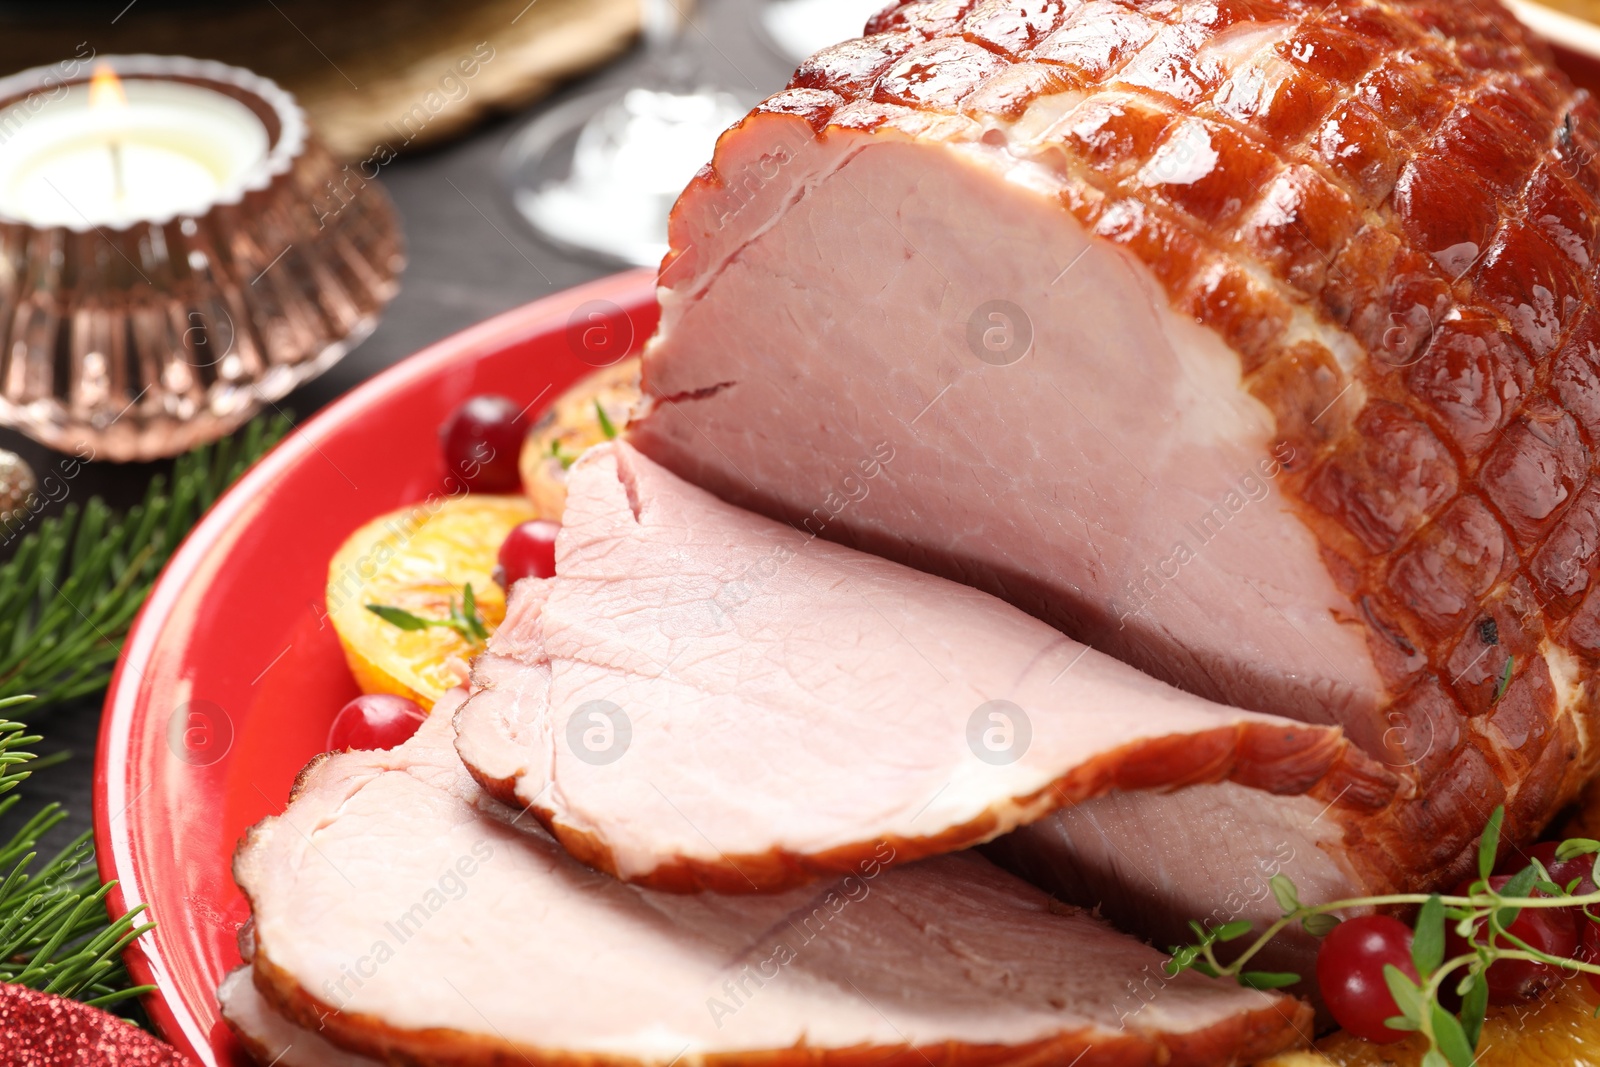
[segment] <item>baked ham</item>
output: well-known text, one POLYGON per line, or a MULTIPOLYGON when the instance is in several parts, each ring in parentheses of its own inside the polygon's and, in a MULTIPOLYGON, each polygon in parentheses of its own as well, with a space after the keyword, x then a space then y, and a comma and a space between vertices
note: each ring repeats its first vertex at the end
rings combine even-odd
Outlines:
POLYGON ((235 877, 251 902, 254 920, 253 985, 236 976, 223 990, 234 1025, 252 1030, 257 1051, 283 1039, 280 1022, 314 1031, 333 1046, 385 1062, 441 1065, 709 1063, 715 1067, 824 1067, 853 1064, 1187 1064, 1244 1062, 1307 1038, 1310 1010, 1283 995, 1261 993, 1187 972, 1168 979, 1159 953, 968 853, 892 868, 871 856, 844 878, 777 895, 660 894, 626 885, 575 862, 530 819, 483 794, 456 756, 450 722, 460 693, 447 694, 415 737, 397 749, 326 756, 304 771, 288 810, 252 829, 235 856, 235 877))
POLYGON ((329 1043, 317 1031, 295 1025, 279 1014, 254 986, 251 967, 245 965, 226 976, 217 991, 218 1001, 225 1019, 255 1063, 277 1067, 375 1067, 379 1061, 347 1051, 329 1043))
POLYGON ((1459 872, 1493 806, 1507 804, 1509 838, 1527 838, 1595 768, 1595 698, 1587 676, 1600 650, 1600 481, 1590 477, 1600 428, 1600 317, 1594 301, 1600 113, 1498 3, 1275 0, 919 0, 874 17, 864 37, 821 51, 733 130, 675 207, 661 279, 662 322, 643 359, 648 411, 628 432, 637 448, 692 482, 798 528, 985 589, 1113 657, 1215 702, 1343 727, 1355 744, 1400 775, 1410 824, 1393 853, 1418 885, 1459 872))
MULTIPOLYGON (((1191 848, 1225 871, 1191 887, 1211 899, 1187 912, 1166 900, 1180 937, 1187 919, 1209 916, 1230 879, 1249 876, 1256 899, 1226 918, 1277 918, 1265 879, 1282 868, 1323 900, 1390 889, 1384 838, 1393 832, 1394 776, 1349 744, 1337 730, 1223 707, 1171 687, 1084 646, 988 594, 823 540, 725 503, 617 442, 591 449, 571 468, 554 578, 518 582, 503 624, 473 667, 473 693, 457 714, 458 750, 474 777, 503 802, 533 812, 577 858, 628 881, 674 891, 759 892, 847 872, 887 848, 898 863, 983 842, 1057 809, 1109 793, 1233 782, 1255 832, 1191 848)), ((1176 811, 1171 798, 1156 795, 1152 817, 1176 811)))

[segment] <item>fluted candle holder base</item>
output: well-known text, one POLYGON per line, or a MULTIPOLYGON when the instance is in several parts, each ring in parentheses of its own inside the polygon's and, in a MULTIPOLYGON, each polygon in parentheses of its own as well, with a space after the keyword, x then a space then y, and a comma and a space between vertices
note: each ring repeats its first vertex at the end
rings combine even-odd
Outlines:
MULTIPOLYGON (((295 99, 272 82, 237 67, 179 57, 101 57, 125 83, 154 78, 211 88, 244 104, 266 127, 269 147, 264 160, 202 211, 120 225, 35 225, 0 206, 0 421, 53 448, 106 459, 139 460, 171 455, 228 433, 261 409, 330 367, 375 327, 381 309, 396 292, 405 257, 392 204, 379 185, 336 163, 310 132, 295 99)), ((72 79, 50 66, 0 79, 0 115, 22 103, 25 122, 48 122, 55 87, 88 80, 87 70, 72 79)))

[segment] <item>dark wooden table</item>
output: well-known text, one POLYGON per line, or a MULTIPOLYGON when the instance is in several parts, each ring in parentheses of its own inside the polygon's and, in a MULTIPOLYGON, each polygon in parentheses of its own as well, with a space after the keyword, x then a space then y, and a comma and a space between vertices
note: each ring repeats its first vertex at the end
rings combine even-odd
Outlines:
MULTIPOLYGON (((410 257, 400 292, 373 335, 321 378, 292 393, 281 405, 301 420, 362 381, 438 339, 504 310, 619 269, 559 252, 535 239, 511 206, 496 169, 502 147, 530 116, 579 92, 637 81, 652 61, 639 50, 523 113, 485 126, 442 149, 399 160, 384 169, 380 179, 398 206, 410 257)), ((681 44, 705 79, 758 97, 781 88, 792 68, 758 35, 752 18, 756 0, 703 0, 681 44)), ((90 828, 94 753, 102 700, 98 696, 48 713, 30 724, 46 737, 39 752, 70 751, 67 761, 40 771, 22 787, 23 801, 0 825, 0 834, 7 834, 46 802, 59 801, 71 815, 53 841, 90 828)), ((117 505, 136 502, 163 464, 98 464, 91 465, 72 483, 70 500, 99 494, 117 505)), ((0 429, 0 446, 20 453, 40 472, 52 465, 51 454, 9 430, 0 429)))

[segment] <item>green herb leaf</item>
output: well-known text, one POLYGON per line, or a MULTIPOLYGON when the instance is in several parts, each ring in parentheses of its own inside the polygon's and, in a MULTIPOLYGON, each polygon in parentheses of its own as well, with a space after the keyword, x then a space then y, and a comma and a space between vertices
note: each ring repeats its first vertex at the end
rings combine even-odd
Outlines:
POLYGON ((1386 964, 1383 968, 1383 973, 1387 987, 1403 1017, 1409 1021, 1419 1024, 1422 1016, 1422 1004, 1421 991, 1411 979, 1392 964, 1386 964))
POLYGON ((373 604, 365 604, 366 609, 403 630, 415 631, 433 627, 445 627, 454 631, 470 644, 481 644, 488 639, 488 630, 477 609, 475 597, 471 584, 467 583, 463 588, 462 607, 458 609, 455 597, 450 598, 446 619, 433 619, 424 617, 394 606, 373 604))
POLYGON ((1600 853, 1600 841, 1586 838, 1571 838, 1560 843, 1556 849, 1556 860, 1568 860, 1584 855, 1600 853))
MULTIPOLYGON (((1529 896, 1538 877, 1536 870, 1530 866, 1518 872, 1499 891, 1500 896, 1516 898, 1529 896)), ((1495 912, 1496 921, 1502 930, 1508 928, 1515 920, 1521 909, 1514 907, 1502 907, 1495 912)))
POLYGON ((1491 706, 1498 703, 1506 691, 1512 678, 1514 667, 1514 656, 1508 656, 1491 701, 1491 706))
POLYGON ((1303 927, 1312 935, 1320 938, 1328 935, 1341 921, 1338 917, 1327 913, 1317 913, 1306 916, 1302 921, 1303 927))
POLYGON ((1214 936, 1217 941, 1228 942, 1249 933, 1252 928, 1252 923, 1247 920, 1239 920, 1221 926, 1214 931, 1214 936))
POLYGON ((1433 1048, 1429 1048, 1425 1053, 1420 1063, 1420 1067, 1450 1067, 1449 1062, 1441 1052, 1433 1048))
POLYGON ((1268 883, 1277 903, 1285 915, 1299 909, 1300 905, 1296 886, 1287 876, 1280 873, 1272 876, 1268 883))
POLYGON ((1301 980, 1297 973, 1284 972, 1244 971, 1238 977, 1239 984, 1258 990, 1266 990, 1282 988, 1296 984, 1301 980))
POLYGON ((470 582, 464 585, 463 592, 464 609, 463 614, 463 621, 470 632, 469 640, 486 641, 488 637, 488 631, 478 611, 472 586, 470 582))
POLYGON ((1384 1025, 1390 1029, 1409 1032, 1420 1030, 1420 1024, 1403 1016, 1391 1016, 1384 1021, 1384 1025))
POLYGON ((400 608, 392 606, 367 603, 365 609, 405 631, 416 631, 440 624, 438 620, 427 619, 400 608))
POLYGON ((1482 975, 1468 975, 1472 983, 1469 988, 1462 990, 1461 1025, 1470 1048, 1476 1049, 1482 1030, 1488 1002, 1488 986, 1482 975))
POLYGON ((555 438, 550 442, 549 456, 557 460, 564 470, 569 469, 576 459, 577 455, 564 451, 560 438, 555 438))
POLYGON ((1453 1067, 1472 1067, 1474 1058, 1473 1043, 1469 1042, 1460 1021, 1438 1004, 1433 1003, 1430 1016, 1434 1041, 1438 1049, 1453 1067))
POLYGON ((617 430, 606 413, 598 398, 595 398, 594 405, 597 418, 603 434, 608 440, 613 439, 617 436, 617 430))
POLYGON ((1209 977, 1216 978, 1221 976, 1215 967, 1206 960, 1202 958, 1197 958, 1192 965, 1193 969, 1209 977))
POLYGON ((1504 812, 1503 806, 1496 806, 1487 823, 1480 839, 1478 855, 1478 866, 1480 878, 1488 879, 1492 873, 1497 855, 1504 812))
POLYGON ((1442 902, 1438 894, 1433 894, 1420 908, 1415 925, 1415 934, 1412 946, 1412 959, 1420 977, 1425 980, 1435 971, 1443 960, 1445 948, 1444 913, 1442 902))

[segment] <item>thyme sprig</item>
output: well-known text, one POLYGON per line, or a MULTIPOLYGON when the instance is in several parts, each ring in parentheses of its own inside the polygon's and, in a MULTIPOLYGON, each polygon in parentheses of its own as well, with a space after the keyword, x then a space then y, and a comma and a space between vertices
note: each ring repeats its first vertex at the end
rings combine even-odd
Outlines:
POLYGON ((450 598, 447 617, 442 620, 420 616, 399 607, 369 603, 365 605, 367 610, 403 630, 416 631, 434 627, 444 627, 454 631, 470 644, 478 645, 488 641, 488 630, 478 610, 473 588, 470 582, 464 585, 461 605, 458 609, 455 597, 450 598))
POLYGON ((597 397, 594 402, 597 420, 604 437, 608 440, 615 439, 617 435, 617 429, 597 397))
MULTIPOLYGON (((1497 889, 1490 882, 1499 848, 1504 811, 1497 806, 1480 837, 1477 860, 1478 874, 1465 895, 1402 893, 1353 898, 1312 905, 1302 903, 1293 881, 1279 872, 1268 881, 1282 914, 1228 963, 1215 954, 1218 944, 1238 941, 1254 929, 1247 919, 1207 927, 1191 921, 1197 939, 1191 944, 1173 947, 1165 969, 1170 976, 1188 969, 1257 989, 1281 988, 1301 981, 1296 973, 1249 970, 1248 963, 1281 932, 1297 924, 1316 937, 1324 937, 1341 922, 1337 912, 1417 905, 1411 952, 1417 981, 1393 965, 1385 965, 1383 975, 1400 1014, 1385 1022, 1393 1030, 1420 1032, 1429 1044, 1422 1067, 1472 1067, 1487 1010, 1489 991, 1484 971, 1498 960, 1521 960, 1551 965, 1573 975, 1580 973, 1600 975, 1600 963, 1546 954, 1508 931, 1523 909, 1579 908, 1585 921, 1600 922, 1600 916, 1589 909, 1600 906, 1600 889, 1577 894, 1583 878, 1571 878, 1565 886, 1555 883, 1546 867, 1536 858, 1497 889), (1447 921, 1473 950, 1445 959, 1447 921), (1441 1002, 1447 989, 1460 998, 1460 1007, 1453 1011, 1441 1002)), ((1575 837, 1559 844, 1555 857, 1562 862, 1590 854, 1596 857, 1589 879, 1600 886, 1600 841, 1575 837)))
POLYGON ((552 438, 547 455, 559 462, 563 470, 570 469, 571 465, 577 460, 577 454, 566 451, 560 438, 552 438))

